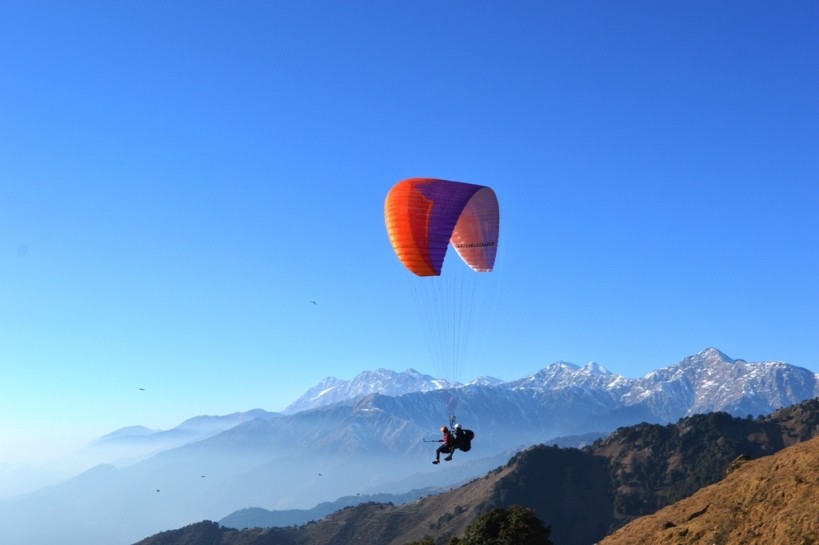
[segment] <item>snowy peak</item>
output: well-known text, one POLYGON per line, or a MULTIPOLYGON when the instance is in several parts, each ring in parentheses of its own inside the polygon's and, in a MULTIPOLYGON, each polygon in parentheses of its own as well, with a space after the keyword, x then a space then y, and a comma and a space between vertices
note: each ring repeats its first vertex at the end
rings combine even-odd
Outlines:
POLYGON ((612 384, 623 378, 614 374, 595 362, 590 362, 582 368, 569 362, 560 361, 551 364, 537 373, 526 378, 508 383, 513 389, 533 389, 542 391, 549 390, 561 390, 575 388, 588 388, 605 390, 612 384))
POLYGON ((601 365, 596 362, 592 361, 586 364, 581 370, 581 373, 589 375, 611 375, 612 373, 607 369, 601 365))
POLYGON ((553 363, 532 376, 542 380, 550 381, 553 380, 568 376, 574 376, 580 367, 572 363, 561 361, 553 363))
POLYGON ((395 396, 410 393, 431 391, 457 387, 461 385, 419 373, 413 369, 408 369, 401 373, 381 368, 374 371, 365 371, 350 380, 342 380, 332 377, 322 380, 316 387, 312 388, 284 410, 283 414, 291 414, 305 410, 318 408, 341 402, 353 400, 367 395, 376 394, 395 396))
POLYGON ((718 410, 737 415, 757 415, 819 395, 819 375, 806 369, 778 362, 747 362, 741 359, 733 359, 713 347, 685 358, 679 363, 650 373, 638 380, 622 399, 628 404, 641 404, 649 407, 660 417, 669 420, 682 416, 718 410))
POLYGON ((467 383, 466 382, 466 386, 497 386, 504 383, 504 381, 500 379, 494 377, 486 376, 480 376, 467 383))
POLYGON ((702 365, 725 364, 734 364, 736 361, 717 349, 712 347, 710 347, 697 354, 684 359, 681 363, 681 365, 692 365, 697 363, 702 365))

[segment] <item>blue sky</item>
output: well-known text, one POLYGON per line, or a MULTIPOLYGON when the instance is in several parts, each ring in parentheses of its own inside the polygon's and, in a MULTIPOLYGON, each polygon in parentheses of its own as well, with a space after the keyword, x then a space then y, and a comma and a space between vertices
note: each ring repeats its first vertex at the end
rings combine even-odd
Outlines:
POLYGON ((748 361, 779 360, 819 371, 819 78, 819 8, 815 2, 457 2, 9 2, 0 5, 0 430, 0 462, 31 458, 38 448, 88 440, 128 424, 167 429, 189 417, 253 409, 280 410, 326 375, 347 378, 376 367, 434 373, 409 296, 405 274, 389 246, 383 223, 383 201, 389 188, 404 177, 429 176, 488 185, 499 195, 501 222, 498 299, 479 361, 467 362, 466 379, 482 374, 515 380, 560 359, 582 365, 591 360, 633 378, 711 346, 748 361))

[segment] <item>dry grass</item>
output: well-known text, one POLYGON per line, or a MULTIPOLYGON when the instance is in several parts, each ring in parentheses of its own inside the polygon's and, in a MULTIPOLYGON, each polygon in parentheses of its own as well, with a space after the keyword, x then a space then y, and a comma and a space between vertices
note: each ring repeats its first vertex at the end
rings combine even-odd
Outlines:
POLYGON ((655 545, 662 544, 685 545, 692 544, 715 545, 784 544, 803 545, 819 545, 819 438, 790 446, 774 455, 743 463, 720 482, 702 489, 690 497, 650 515, 635 520, 601 541, 598 545, 655 545))

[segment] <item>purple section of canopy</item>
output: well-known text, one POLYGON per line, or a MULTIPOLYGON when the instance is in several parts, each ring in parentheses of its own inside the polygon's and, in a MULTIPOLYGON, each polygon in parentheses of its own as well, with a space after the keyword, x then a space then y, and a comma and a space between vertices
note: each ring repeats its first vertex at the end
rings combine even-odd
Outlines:
POLYGON ((458 182, 435 180, 428 183, 419 184, 418 189, 426 198, 430 199, 433 203, 428 225, 428 246, 431 263, 437 274, 440 274, 449 241, 455 226, 465 206, 475 193, 480 190, 483 186, 458 182))

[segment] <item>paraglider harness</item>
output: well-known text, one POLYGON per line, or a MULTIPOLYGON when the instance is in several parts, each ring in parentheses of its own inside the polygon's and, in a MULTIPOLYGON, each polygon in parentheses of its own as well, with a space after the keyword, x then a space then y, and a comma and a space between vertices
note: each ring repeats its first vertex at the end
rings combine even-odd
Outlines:
POLYGON ((471 449, 471 442, 474 438, 474 432, 471 430, 453 426, 453 429, 455 429, 455 437, 454 448, 460 449, 461 451, 466 452, 471 449))

